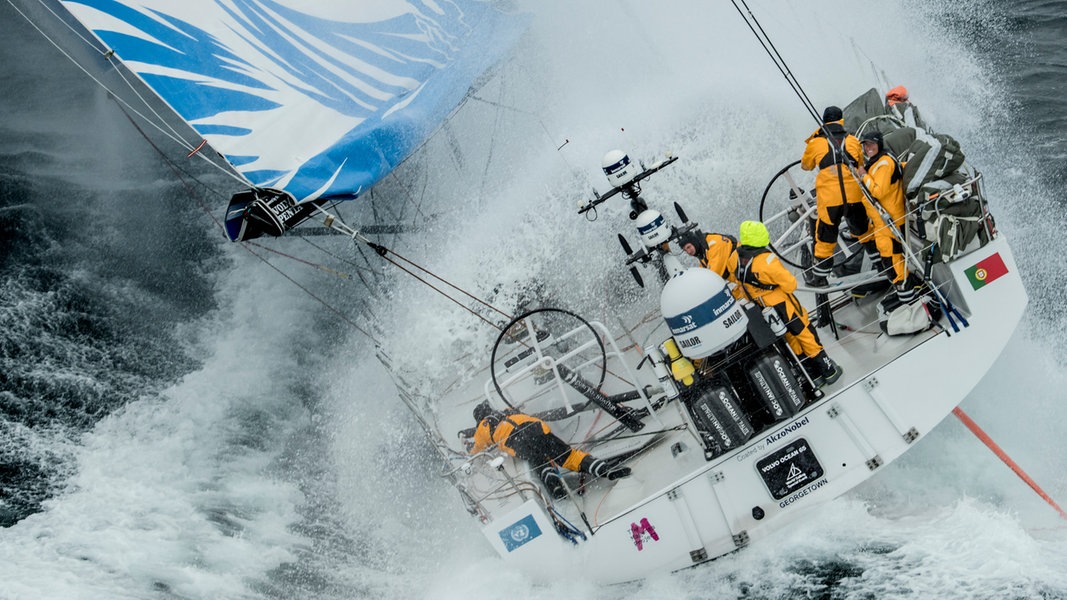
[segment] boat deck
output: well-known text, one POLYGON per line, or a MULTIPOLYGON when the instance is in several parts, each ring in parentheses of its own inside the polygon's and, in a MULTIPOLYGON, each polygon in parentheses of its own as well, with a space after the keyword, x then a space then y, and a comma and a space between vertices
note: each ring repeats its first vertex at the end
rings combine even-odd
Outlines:
MULTIPOLYGON (((668 490, 711 469, 713 464, 704 454, 700 442, 691 431, 681 403, 674 399, 665 403, 646 419, 646 427, 636 434, 623 430, 612 443, 589 446, 571 442, 597 456, 610 459, 623 454, 628 456, 622 464, 631 467, 633 475, 615 481, 593 480, 582 474, 564 472, 565 480, 572 493, 569 500, 557 504, 557 509, 568 518, 585 519, 594 530, 668 490)), ((865 379, 881 367, 912 349, 943 333, 938 327, 913 335, 889 337, 879 329, 877 309, 881 293, 853 300, 838 292, 830 300, 842 305, 833 311, 838 337, 828 326, 819 330, 819 336, 828 353, 844 371, 843 378, 822 388, 823 398, 809 401, 804 412, 865 379)), ((538 480, 521 461, 505 458, 503 470, 484 478, 469 478, 467 491, 481 508, 495 514, 507 510, 535 494, 545 494, 538 480)), ((459 418, 449 427, 442 422, 445 431, 468 431, 474 424, 470 415, 474 406, 486 398, 488 369, 464 383, 464 392, 449 394, 456 404, 442 406, 439 413, 443 417, 459 418)), ((670 334, 662 320, 645 314, 627 328, 631 333, 617 339, 629 363, 638 364, 643 357, 641 346, 659 342, 670 334)), ((753 440, 793 419, 800 418, 799 414, 765 427, 752 436, 753 440)), ((747 445, 715 458, 715 462, 752 452, 747 445)), ((464 438, 454 437, 453 449, 458 453, 466 453, 464 438)), ((797 296, 808 306, 814 306, 814 296, 801 291, 797 296)), ((640 400, 630 405, 640 407, 640 400)))
MULTIPOLYGON (((844 369, 844 376, 776 419, 755 371, 766 357, 774 359, 764 381, 774 378, 793 359, 743 336, 699 365, 704 383, 678 398, 669 400, 672 376, 648 359, 671 334, 659 312, 637 306, 608 325, 578 319, 584 326, 568 329, 524 323, 537 342, 515 335, 508 348, 496 347, 499 393, 490 380, 490 367, 451 382, 436 408, 437 425, 449 445, 449 475, 468 511, 481 522, 484 536, 503 558, 526 571, 546 576, 577 566, 594 581, 621 582, 714 559, 766 536, 871 477, 932 430, 973 389, 1012 334, 1026 306, 1026 294, 1006 240, 998 238, 949 263, 934 265, 931 279, 959 312, 948 312, 931 328, 913 335, 884 335, 878 321, 880 294, 856 300, 835 289, 830 295, 837 334, 825 327, 818 331, 825 350, 844 369), (566 472, 567 498, 554 501, 528 465, 492 448, 473 457, 468 454, 474 407, 485 399, 502 409, 501 395, 524 412, 543 415, 557 435, 572 445, 631 468, 631 475, 614 481, 566 472), (733 392, 753 428, 729 441, 719 426, 734 418, 717 389, 733 392), (630 429, 610 416, 608 404, 637 410, 642 422, 630 429), (562 383, 567 371, 581 372, 598 394, 578 393, 578 386, 562 383), (591 340, 566 339, 575 331, 585 328, 591 340)), ((796 295, 806 307, 815 307, 815 295, 801 288, 796 295)))

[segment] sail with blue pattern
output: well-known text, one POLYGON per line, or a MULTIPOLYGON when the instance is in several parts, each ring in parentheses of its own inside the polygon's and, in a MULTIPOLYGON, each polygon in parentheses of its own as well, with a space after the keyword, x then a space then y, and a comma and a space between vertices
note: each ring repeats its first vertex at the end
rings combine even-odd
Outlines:
POLYGON ((65 6, 245 178, 251 187, 286 191, 295 203, 355 198, 384 177, 431 135, 465 97, 473 82, 506 54, 524 26, 521 19, 498 11, 490 2, 479 0, 318 0, 314 2, 282 0, 62 0, 65 6))

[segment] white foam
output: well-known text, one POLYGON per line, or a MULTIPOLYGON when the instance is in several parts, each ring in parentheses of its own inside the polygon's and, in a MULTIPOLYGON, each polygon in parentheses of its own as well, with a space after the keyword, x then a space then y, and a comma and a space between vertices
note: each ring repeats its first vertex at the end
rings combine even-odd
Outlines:
MULTIPOLYGON (((309 586, 324 597, 496 599, 503 588, 523 598, 720 597, 820 594, 827 570, 845 569, 840 594, 862 597, 995 597, 1042 589, 1067 590, 1067 536, 1050 512, 959 425, 948 421, 870 483, 788 530, 705 567, 628 586, 599 588, 582 581, 580 572, 560 573, 558 581, 535 585, 496 559, 452 489, 436 477, 438 461, 358 332, 337 343, 335 333, 346 328, 287 282, 234 250, 234 268, 219 286, 220 312, 201 327, 205 366, 166 392, 104 419, 84 440, 69 491, 51 500, 45 510, 0 533, 0 598, 145 598, 163 589, 187 598, 241 598, 267 595, 271 585, 309 586), (320 587, 275 571, 294 564, 326 579, 320 587)), ((585 314, 606 315, 609 297, 633 290, 613 234, 630 230, 622 203, 604 206, 593 224, 576 214, 576 201, 607 188, 598 169, 603 152, 618 147, 647 160, 672 150, 682 160, 645 184, 650 201, 679 201, 705 228, 729 232, 754 213, 761 187, 777 169, 798 157, 813 123, 727 3, 579 3, 540 0, 520 3, 534 15, 531 33, 518 56, 480 94, 519 111, 470 102, 452 123, 468 162, 460 169, 442 137, 430 142, 423 157, 432 197, 422 207, 425 229, 399 243, 402 253, 510 312, 523 282, 541 281, 547 295, 585 314)), ((1030 235, 1031 207, 1050 205, 1050 192, 1026 180, 1039 165, 1000 159, 985 122, 1004 102, 980 60, 933 24, 913 31, 926 16, 884 3, 792 3, 753 6, 817 106, 842 104, 876 83, 866 56, 909 89, 928 120, 958 137, 987 175, 995 212, 1012 239, 1035 299, 1029 320, 964 407, 1061 502, 1067 495, 1062 445, 1064 344, 1030 335, 1044 324, 1042 307, 1062 301, 1062 288, 1039 281, 1047 266, 1034 248, 1064 254, 1055 219, 1030 235), (1018 202, 1007 182, 1026 184, 1033 203, 1018 202)), ((414 382, 440 381, 456 363, 477 365, 496 333, 482 322, 386 265, 390 293, 374 308, 383 315, 384 347, 414 382)), ((341 299, 360 293, 303 273, 302 280, 341 299)))

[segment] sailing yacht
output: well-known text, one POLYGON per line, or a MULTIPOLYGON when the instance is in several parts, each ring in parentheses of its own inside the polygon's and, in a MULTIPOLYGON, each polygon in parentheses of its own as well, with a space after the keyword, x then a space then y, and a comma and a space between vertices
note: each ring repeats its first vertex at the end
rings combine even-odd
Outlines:
MULTIPOLYGON (((613 304, 611 319, 592 319, 546 300, 516 309, 474 371, 460 368, 429 397, 394 367, 401 394, 412 405, 435 407, 426 426, 441 452, 444 469, 472 520, 504 560, 541 578, 576 569, 593 580, 612 584, 701 564, 759 542, 876 474, 920 440, 957 406, 989 369, 1021 319, 1027 298, 1006 236, 996 229, 978 170, 962 164, 915 187, 908 225, 896 233, 926 285, 910 331, 896 329, 876 287, 883 277, 844 239, 828 286, 801 286, 796 297, 816 314, 823 345, 845 374, 831 383, 822 382, 792 351, 774 320, 753 303, 734 296, 726 281, 708 270, 687 265, 677 242, 698 229, 681 208, 649 205, 640 188, 683 157, 667 156, 647 166, 616 150, 602 164, 611 189, 585 202, 579 212, 588 217, 604 203, 629 200, 638 245, 624 241, 619 275, 634 278, 648 302, 613 304), (471 454, 475 408, 484 404, 504 414, 514 410, 541 418, 564 441, 630 472, 616 479, 562 471, 564 493, 558 498, 543 486, 537 468, 496 446, 471 454)), ((113 2, 61 2, 93 37, 94 48, 122 74, 131 73, 190 126, 173 137, 190 156, 216 161, 239 182, 225 215, 225 233, 233 242, 284 234, 314 214, 333 224, 330 206, 366 194, 435 131, 523 30, 523 22, 475 0, 440 3, 376 2, 373 11, 329 3, 309 8, 283 2, 124 0, 113 2)), ((816 203, 809 175, 796 171, 794 163, 772 176, 757 212, 771 235, 771 249, 802 281, 811 265, 811 225, 816 203)), ((858 126, 880 127, 886 115, 863 114, 858 126)))

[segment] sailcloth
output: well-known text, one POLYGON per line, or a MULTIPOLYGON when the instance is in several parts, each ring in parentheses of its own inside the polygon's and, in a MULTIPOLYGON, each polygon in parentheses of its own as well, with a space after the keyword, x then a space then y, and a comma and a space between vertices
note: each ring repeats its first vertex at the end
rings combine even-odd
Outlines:
POLYGON ((465 97, 472 83, 508 50, 521 31, 519 20, 496 10, 490 3, 476 0, 140 0, 63 0, 68 9, 241 174, 251 186, 286 190, 296 201, 351 198, 370 188, 417 148, 465 97))

